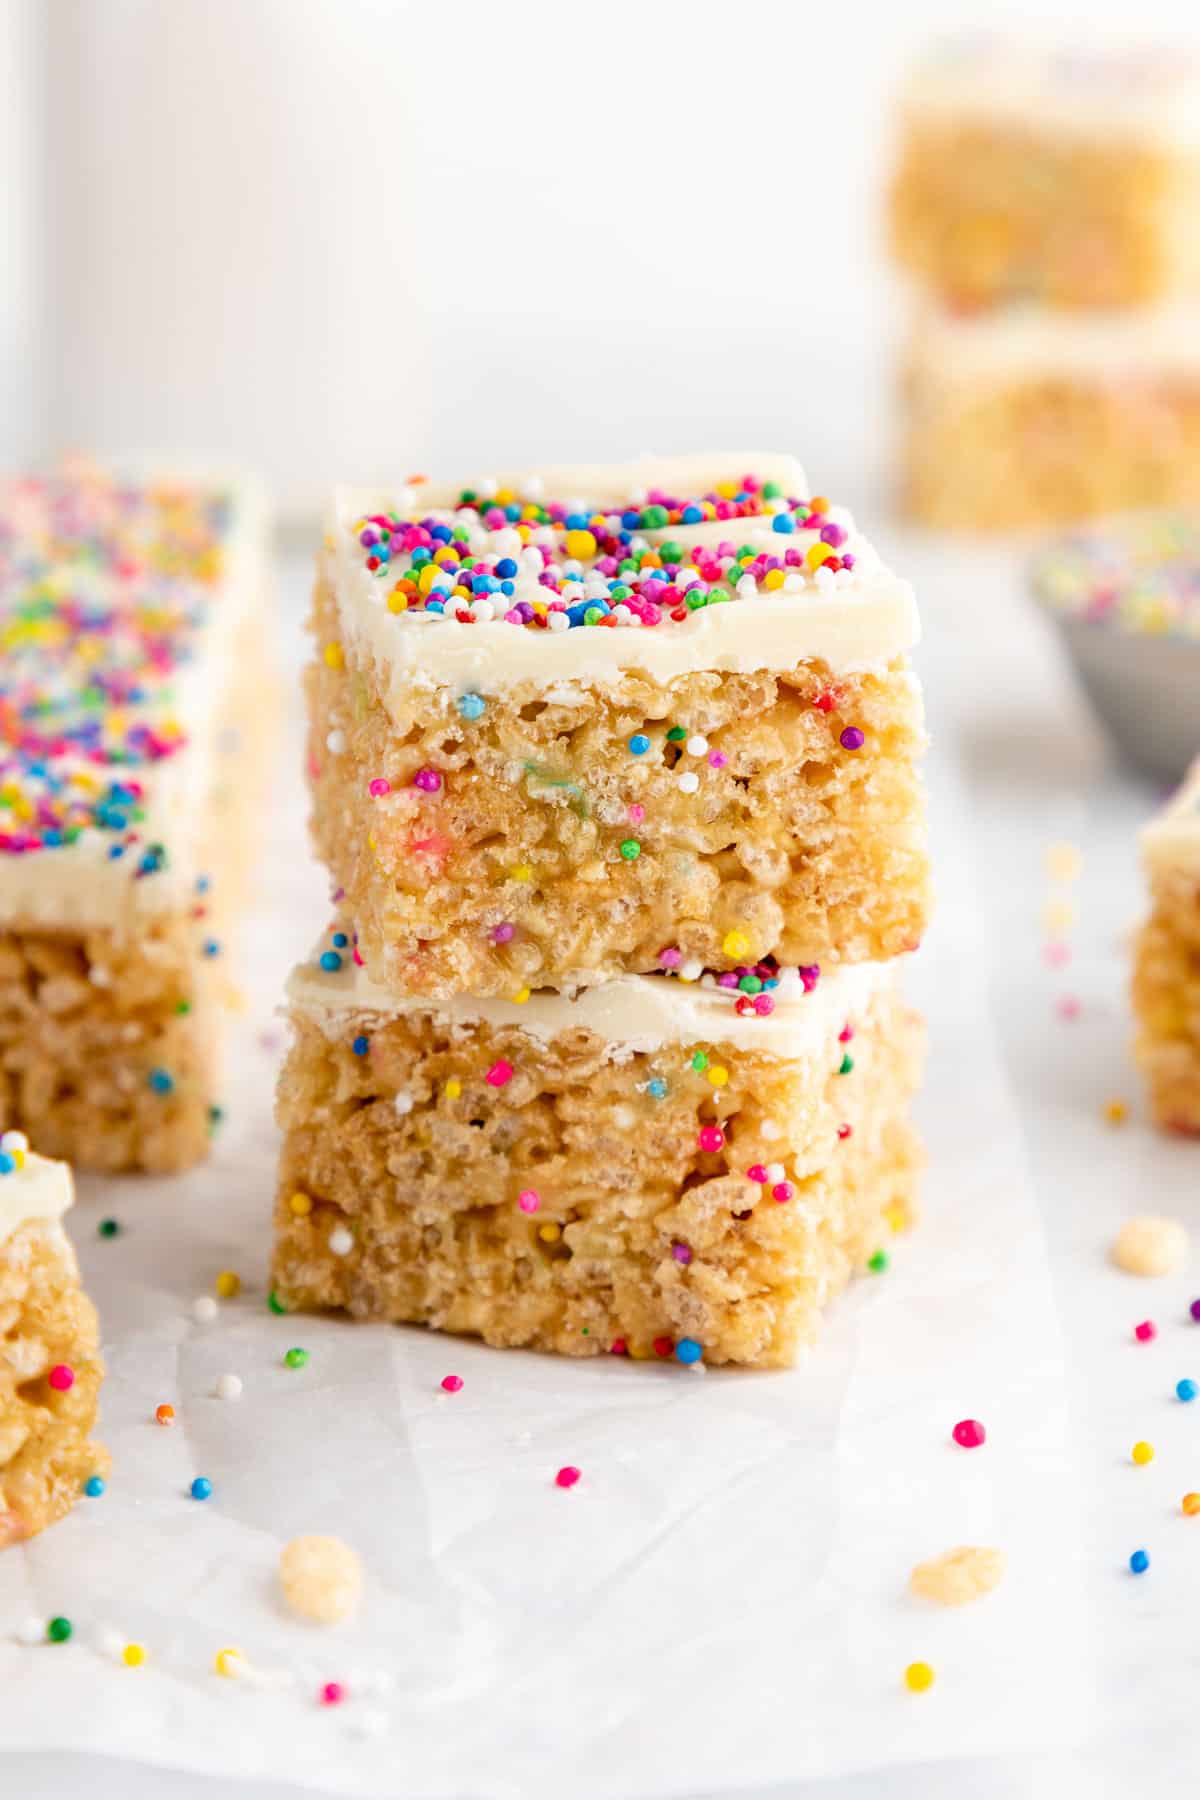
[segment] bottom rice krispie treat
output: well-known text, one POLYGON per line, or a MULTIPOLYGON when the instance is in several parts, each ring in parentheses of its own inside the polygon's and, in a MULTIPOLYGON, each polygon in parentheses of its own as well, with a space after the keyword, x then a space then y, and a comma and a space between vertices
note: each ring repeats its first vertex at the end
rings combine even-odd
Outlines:
POLYGON ((921 1065, 922 1025, 898 998, 887 965, 779 971, 772 965, 691 983, 669 975, 625 977, 575 996, 538 994, 522 1004, 498 999, 400 1000, 372 986, 340 930, 291 979, 289 995, 294 1041, 281 1078, 278 1112, 284 1135, 273 1272, 275 1303, 284 1309, 343 1309, 362 1319, 421 1322, 507 1346, 768 1365, 787 1363, 815 1332, 822 1307, 879 1246, 887 1225, 910 1209, 920 1152, 906 1113, 921 1065))
POLYGON ((1200 1132, 1200 760, 1173 799, 1142 835, 1142 856, 1151 894, 1151 913, 1137 937, 1132 995, 1137 1018, 1136 1057, 1148 1083, 1152 1114, 1160 1126, 1182 1132, 1200 1132))
POLYGON ((60 1220, 74 1199, 70 1168, 29 1153, 22 1135, 11 1131, 0 1138, 0 1548, 33 1535, 69 1512, 91 1478, 107 1474, 109 1456, 91 1437, 103 1374, 96 1312, 82 1289, 75 1254, 60 1220))

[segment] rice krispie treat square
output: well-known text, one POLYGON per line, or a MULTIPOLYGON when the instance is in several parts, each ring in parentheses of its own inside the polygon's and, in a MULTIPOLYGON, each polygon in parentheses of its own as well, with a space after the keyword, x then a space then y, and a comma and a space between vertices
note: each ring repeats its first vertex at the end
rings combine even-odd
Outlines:
POLYGON ((903 423, 902 474, 906 511, 922 524, 949 529, 1010 529, 1071 521, 1131 508, 1200 503, 1200 306, 1176 306, 1118 313, 1077 313, 1016 305, 973 315, 928 308, 919 316, 909 344, 901 392, 903 423))
POLYGON ((376 987, 363 969, 325 949, 294 973, 289 989, 293 1043, 281 1077, 277 1113, 284 1133, 273 1267, 274 1303, 284 1310, 341 1309, 360 1319, 417 1322, 489 1341, 577 1355, 612 1353, 762 1365, 788 1364, 815 1333, 822 1309, 912 1209, 919 1151, 907 1114, 922 1055, 922 1026, 896 994, 891 964, 783 970, 771 962, 691 983, 666 974, 621 977, 573 996, 543 992, 522 1003, 502 999, 398 997, 376 987))
POLYGON ((314 838, 358 931, 357 949, 379 983, 407 992, 509 997, 528 988, 567 988, 660 968, 727 969, 771 955, 790 963, 881 960, 918 945, 929 905, 923 794, 916 765, 924 744, 920 692, 905 656, 918 634, 913 595, 791 460, 748 455, 573 469, 389 494, 341 493, 319 570, 313 620, 318 650, 309 678, 314 838))
POLYGON ((91 1440, 103 1373, 96 1313, 82 1288, 74 1252, 60 1221, 74 1199, 70 1168, 30 1153, 23 1134, 8 1131, 0 1139, 0 1548, 33 1535, 68 1513, 93 1477, 104 1478, 110 1463, 106 1452, 91 1440))
POLYGON ((981 34, 949 44, 917 69, 902 99, 897 165, 890 196, 890 233, 895 260, 950 305, 978 307, 1018 300, 1072 308, 1139 306, 1200 290, 1200 247, 1193 224, 1200 202, 1200 63, 1186 49, 1091 45, 1060 50, 981 34))
POLYGON ((9 481, 0 490, 0 1121, 26 1129, 45 1151, 100 1170, 183 1168, 206 1151, 216 1101, 219 1000, 228 987, 221 952, 250 863, 270 711, 264 633, 264 526, 261 503, 243 483, 167 478, 130 481, 78 464, 51 478, 9 481))
POLYGON ((1200 760, 1174 797, 1141 836, 1142 859, 1150 890, 1151 911, 1137 938, 1133 979, 1133 1000, 1137 1023, 1135 1055, 1147 1082, 1153 1118, 1163 1128, 1185 1133, 1200 1133, 1200 760))

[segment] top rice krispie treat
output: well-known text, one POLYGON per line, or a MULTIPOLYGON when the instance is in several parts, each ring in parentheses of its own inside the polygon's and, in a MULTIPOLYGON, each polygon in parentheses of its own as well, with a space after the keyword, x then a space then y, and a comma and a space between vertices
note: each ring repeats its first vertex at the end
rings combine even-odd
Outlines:
POLYGON ((903 98, 899 162, 891 193, 891 239, 897 260, 951 305, 978 306, 1019 299, 1072 307, 1139 305, 1200 289, 1200 244, 1192 224, 1200 201, 1200 61, 1179 49, 1088 44, 1061 49, 978 34, 944 46, 916 71, 903 98))
POLYGON ((929 907, 923 799, 916 764, 924 742, 919 690, 905 658, 919 631, 912 591, 884 567, 843 510, 812 491, 794 460, 750 455, 557 470, 455 486, 339 494, 318 577, 313 620, 318 648, 309 683, 315 839, 358 931, 355 949, 380 984, 413 993, 514 996, 537 987, 572 988, 633 971, 750 968, 768 955, 793 964, 884 959, 917 946, 929 907))

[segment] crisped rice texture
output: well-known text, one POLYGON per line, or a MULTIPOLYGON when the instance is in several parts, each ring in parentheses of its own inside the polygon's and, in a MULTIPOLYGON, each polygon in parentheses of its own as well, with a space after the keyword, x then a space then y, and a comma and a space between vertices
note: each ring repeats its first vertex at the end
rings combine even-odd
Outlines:
POLYGON ((1131 508, 1200 503, 1200 382, 1182 375, 1093 381, 1031 377, 1004 384, 991 377, 975 383, 945 378, 932 359, 910 368, 905 389, 904 503, 908 514, 923 524, 948 529, 1002 530, 1067 521, 1131 508))
POLYGON ((95 1310, 81 1288, 73 1250, 59 1224, 31 1220, 0 1242, 0 1547, 27 1538, 65 1515, 79 1498, 84 1483, 93 1475, 108 1473, 108 1454, 91 1440, 103 1372, 95 1310), (49 1372, 62 1363, 74 1370, 74 1384, 64 1392, 49 1385, 49 1372))
POLYGON ((171 918, 128 941, 109 931, 86 934, 14 931, 0 933, 0 1128, 22 1128, 42 1154, 105 1173, 140 1169, 160 1174, 180 1170, 206 1154, 217 1075, 217 979, 201 956, 194 922, 171 918), (165 1074, 172 1086, 160 1092, 165 1074))
POLYGON ((1200 199, 1200 160, 1196 156, 1097 138, 1089 139, 990 122, 932 121, 909 123, 891 190, 890 229, 893 254, 900 265, 938 293, 946 304, 976 306, 1018 301, 1077 308, 1145 305, 1200 286, 1195 234, 1186 223, 1200 199))
POLYGON ((1137 1020, 1136 1057, 1147 1083, 1154 1121, 1164 1128, 1187 1133, 1200 1133, 1200 885, 1194 875, 1181 870, 1155 876, 1153 910, 1136 943, 1132 996, 1137 1020))
MULTIPOLYGON (((487 697, 482 717, 465 721, 450 689, 414 689, 408 712, 394 723, 362 672, 319 655, 308 674, 316 848, 344 892, 368 969, 379 982, 410 993, 496 995, 656 969, 667 946, 712 969, 727 969, 771 954, 792 965, 888 958, 918 945, 929 908, 924 799, 916 762, 924 744, 919 687, 905 665, 834 680, 822 664, 803 664, 787 676, 698 673, 664 684, 630 672, 612 690, 573 684, 487 697), (430 794, 412 784, 421 769, 437 770, 442 787, 430 794), (862 749, 843 749, 839 736, 853 725, 866 735, 862 749), (637 733, 651 740, 641 756, 627 747, 637 733), (813 703, 831 692, 837 704, 827 713, 813 703), (694 794, 679 788, 684 774, 698 778, 694 794), (683 729, 684 741, 667 741, 669 728, 683 729), (387 793, 372 797, 370 783, 387 783, 387 793)), ((319 583, 314 626, 321 646, 337 643, 333 601, 319 583)))
POLYGON ((278 1112, 284 1132, 273 1276, 277 1295, 288 1309, 344 1309, 360 1319, 418 1322, 492 1342, 586 1356, 624 1345, 637 1358, 687 1337, 699 1342, 707 1362, 786 1365, 816 1330, 821 1310, 886 1236, 884 1208, 911 1210, 919 1153, 906 1113, 922 1053, 922 1028, 892 991, 873 1000, 846 1045, 833 1036, 814 1058, 791 1062, 721 1044, 678 1046, 610 1061, 604 1041, 579 1029, 543 1044, 517 1029, 437 1024, 426 1015, 356 1016, 333 1039, 307 1017, 294 1017, 294 1043, 281 1078, 278 1112), (782 1201, 744 1172, 755 1164, 780 1164, 794 1192, 782 1201), (721 1151, 700 1149, 699 1130, 716 1121, 725 1133, 721 1151), (512 1080, 497 1088, 485 1076, 501 1059, 512 1064, 512 1080), (538 1210, 523 1212, 518 1196, 533 1190, 538 1210), (367 1055, 351 1049, 359 1034, 370 1036, 367 1055))

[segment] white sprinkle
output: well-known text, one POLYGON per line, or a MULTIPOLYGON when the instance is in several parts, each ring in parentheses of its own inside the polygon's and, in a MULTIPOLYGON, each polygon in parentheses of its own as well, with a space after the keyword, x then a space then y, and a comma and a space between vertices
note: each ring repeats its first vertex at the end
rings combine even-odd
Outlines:
POLYGON ((216 1397, 225 1401, 237 1401, 243 1394, 243 1381, 235 1374, 227 1373, 218 1377, 215 1386, 216 1397))
POLYGON ((687 752, 694 756, 701 756, 706 754, 709 747, 708 740, 702 735, 697 734, 688 739, 686 745, 687 752))
POLYGON ((119 1662, 123 1660, 123 1651, 129 1640, 126 1634, 109 1625, 98 1626, 93 1635, 95 1646, 102 1655, 119 1662))
POLYGON ((626 604, 620 603, 613 609, 613 617, 618 625, 628 625, 635 616, 626 604))
POLYGON ((743 598, 755 597, 758 591, 757 584, 752 576, 744 575, 738 580, 735 591, 743 598))
MULTIPOLYGON (((500 555, 522 551, 524 547, 520 536, 513 527, 508 526, 494 532, 492 539, 492 548, 500 555)), ((537 559, 540 567, 540 558, 537 559)))
POLYGON ((345 731, 338 729, 333 729, 327 734, 325 742, 327 750, 334 755, 340 755, 345 751, 347 742, 345 731))
POLYGON ((527 500, 537 500, 544 492, 544 481, 538 474, 532 474, 527 477, 522 485, 521 492, 523 498, 527 500))
POLYGON ((469 611, 479 622, 491 622, 495 617, 495 608, 491 600, 485 596, 481 596, 470 603, 469 611))
POLYGON ((328 1243, 329 1252, 337 1256, 343 1256, 349 1253, 353 1247, 354 1240, 350 1231, 343 1226, 338 1226, 329 1234, 328 1243))
POLYGON ((702 960, 698 958, 692 958, 682 964, 679 971, 680 978, 686 981, 693 982, 699 979, 705 970, 702 960))
POLYGON ((93 985, 100 987, 110 986, 112 978, 109 970, 101 965, 93 965, 89 972, 89 978, 93 985))
POLYGON ((399 1091, 394 1097, 393 1103, 395 1111, 402 1116, 411 1113, 414 1107, 414 1102, 411 1094, 405 1091, 399 1091))
POLYGON ((699 777, 695 772, 685 772, 677 778, 677 784, 679 791, 688 794, 696 793, 700 784, 699 777))
POLYGON ((803 574, 792 568, 785 576, 783 587, 785 592, 795 593, 803 589, 805 585, 803 574))
POLYGON ((15 1628, 13 1635, 17 1642, 26 1646, 38 1645, 46 1640, 46 1621, 30 1616, 23 1621, 15 1628))
POLYGON ((570 629, 570 622, 563 610, 552 610, 548 613, 547 622, 547 628, 553 632, 560 632, 570 629))
POLYGON ((773 1183, 781 1182, 785 1177, 785 1172, 784 1165, 777 1163, 771 1163, 766 1166, 766 1172, 768 1180, 773 1183))
POLYGON ((0 1135, 0 1148, 8 1152, 29 1152, 29 1141, 27 1136, 19 1130, 9 1130, 0 1135))
POLYGON ((498 478, 493 477, 485 477, 476 484, 476 492, 481 498, 489 500, 495 498, 499 488, 498 478))
POLYGON ((212 1296, 201 1295, 193 1301, 191 1310, 193 1319, 198 1323, 210 1323, 218 1317, 218 1303, 212 1296))

